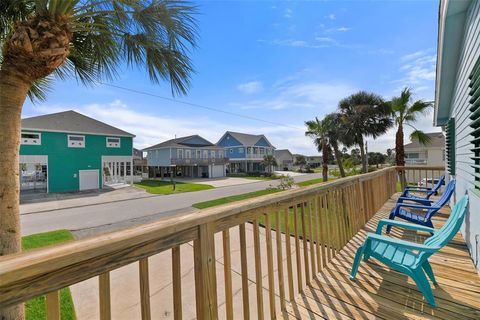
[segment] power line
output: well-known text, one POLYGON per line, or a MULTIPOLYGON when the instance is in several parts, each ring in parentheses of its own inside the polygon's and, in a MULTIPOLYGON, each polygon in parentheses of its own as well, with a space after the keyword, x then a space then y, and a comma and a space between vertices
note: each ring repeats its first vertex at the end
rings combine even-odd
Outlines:
POLYGON ((189 102, 176 100, 176 99, 163 96, 151 93, 138 90, 115 85, 102 82, 98 82, 99 84, 138 94, 157 98, 176 103, 181 104, 187 105, 193 107, 230 115, 261 122, 279 126, 287 127, 292 129, 301 130, 305 130, 302 128, 290 125, 272 121, 262 119, 250 116, 228 111, 223 110, 212 107, 207 106, 189 102))

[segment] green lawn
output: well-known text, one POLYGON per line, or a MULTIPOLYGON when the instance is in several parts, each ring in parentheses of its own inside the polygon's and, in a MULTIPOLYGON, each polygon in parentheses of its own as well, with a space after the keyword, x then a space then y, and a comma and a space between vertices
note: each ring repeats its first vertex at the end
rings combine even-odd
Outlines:
POLYGON ((133 185, 144 189, 148 192, 154 194, 172 194, 177 193, 198 191, 211 189, 215 188, 213 186, 205 184, 198 184, 190 183, 176 182, 176 186, 174 191, 171 181, 147 180, 142 181, 133 185))
POLYGON ((319 179, 314 179, 301 182, 300 182, 296 184, 302 187, 309 186, 315 184, 322 183, 323 181, 323 179, 321 178, 317 178, 319 179))
MULTIPOLYGON (((24 251, 48 246, 73 240, 73 236, 68 230, 58 230, 49 232, 30 235, 22 238, 22 247, 24 251)), ((27 320, 37 320, 46 319, 45 302, 45 295, 34 299, 30 300, 25 303, 25 316, 27 320)), ((61 319, 64 320, 72 320, 76 319, 75 312, 69 287, 60 290, 60 297, 61 319)))
POLYGON ((243 194, 226 197, 212 200, 193 204, 192 206, 198 209, 202 209, 220 205, 229 203, 242 200, 256 197, 264 195, 279 192, 284 190, 274 189, 264 189, 266 190, 262 190, 243 194))

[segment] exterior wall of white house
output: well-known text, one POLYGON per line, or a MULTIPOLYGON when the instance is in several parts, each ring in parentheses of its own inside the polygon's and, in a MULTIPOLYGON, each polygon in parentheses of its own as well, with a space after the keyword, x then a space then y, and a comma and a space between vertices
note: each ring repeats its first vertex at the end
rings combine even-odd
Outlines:
MULTIPOLYGON (((455 179, 457 180, 455 197, 453 203, 468 192, 470 201, 469 209, 462 227, 462 232, 472 256, 474 262, 480 271, 480 264, 479 260, 480 256, 480 192, 474 188, 474 176, 472 144, 469 142, 472 140, 470 122, 469 85, 469 76, 476 62, 480 57, 480 1, 471 1, 467 11, 466 18, 463 30, 463 34, 456 34, 453 36, 448 34, 448 30, 443 32, 443 37, 463 37, 463 40, 458 61, 455 79, 450 103, 442 100, 441 94, 437 92, 440 97, 437 103, 451 105, 450 118, 455 118, 455 179)), ((444 53, 444 57, 448 54, 447 50, 454 50, 450 47, 448 48, 443 47, 444 53)), ((453 13, 450 19, 456 19, 453 13)))

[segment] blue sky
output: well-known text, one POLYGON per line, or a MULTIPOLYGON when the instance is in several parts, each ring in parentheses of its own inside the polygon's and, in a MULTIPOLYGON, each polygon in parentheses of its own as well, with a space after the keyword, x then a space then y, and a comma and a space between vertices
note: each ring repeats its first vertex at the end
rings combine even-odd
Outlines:
MULTIPOLYGON (((107 86, 84 87, 73 80, 65 82, 57 81, 46 102, 33 105, 27 101, 24 107, 23 117, 72 109, 136 134, 135 145, 142 148, 176 136, 199 134, 215 143, 226 130, 265 134, 278 149, 288 148, 294 152, 309 154, 317 153, 310 139, 304 136, 304 121, 334 111, 340 99, 360 89, 374 92, 389 98, 399 93, 403 86, 411 86, 416 93, 415 98, 433 100, 436 53, 438 6, 437 1, 242 1, 198 1, 199 46, 191 55, 196 70, 188 96, 176 99, 270 121, 278 124, 256 121, 124 91, 107 86)), ((172 96, 168 84, 151 85, 144 70, 124 69, 113 84, 166 97, 172 96)), ((394 136, 392 131, 375 141, 369 139, 369 150, 382 151, 394 146, 394 136)), ((440 131, 432 126, 431 114, 417 123, 424 131, 440 131)))

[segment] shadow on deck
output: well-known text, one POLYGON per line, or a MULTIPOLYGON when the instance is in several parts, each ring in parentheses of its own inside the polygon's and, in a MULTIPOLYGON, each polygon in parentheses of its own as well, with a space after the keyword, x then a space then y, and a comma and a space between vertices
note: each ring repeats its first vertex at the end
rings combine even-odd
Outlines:
MULTIPOLYGON (((390 269, 374 259, 361 263, 356 281, 350 281, 349 276, 356 249, 363 243, 367 232, 374 232, 378 221, 387 217, 389 212, 394 205, 396 197, 388 201, 357 235, 346 245, 303 291, 287 308, 288 314, 283 315, 288 319, 480 319, 480 277, 476 271, 469 254, 468 250, 460 233, 445 247, 429 259, 431 263, 438 282, 433 291, 438 304, 438 308, 432 308, 426 301, 411 279, 404 275, 390 269)), ((394 229, 390 235, 410 241, 421 242, 430 234, 394 229)), ((450 213, 450 209, 444 209, 434 217, 434 224, 437 229, 444 224, 450 213)))

